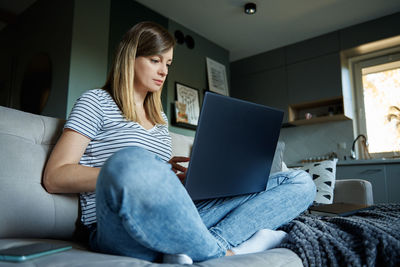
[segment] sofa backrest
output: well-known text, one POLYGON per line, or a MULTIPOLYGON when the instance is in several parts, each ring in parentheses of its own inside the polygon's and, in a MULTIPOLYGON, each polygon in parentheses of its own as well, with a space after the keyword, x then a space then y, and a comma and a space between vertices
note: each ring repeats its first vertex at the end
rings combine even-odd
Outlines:
POLYGON ((194 139, 194 137, 186 136, 172 132, 170 131, 171 140, 172 144, 172 156, 182 156, 189 157, 190 155, 194 139))
POLYGON ((76 194, 48 194, 42 186, 41 178, 46 161, 61 132, 65 121, 58 119, 36 115, 0 106, 0 234, 0 238, 51 238, 68 239, 72 237, 78 215, 78 198, 76 194))

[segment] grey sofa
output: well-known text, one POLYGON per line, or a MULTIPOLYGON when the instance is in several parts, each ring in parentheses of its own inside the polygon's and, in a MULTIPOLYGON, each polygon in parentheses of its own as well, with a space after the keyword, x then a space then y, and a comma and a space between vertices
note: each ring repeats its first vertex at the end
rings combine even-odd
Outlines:
MULTIPOLYGON (((42 172, 50 152, 61 132, 65 120, 36 115, 0 106, 0 235, 0 249, 45 240, 50 242, 71 244, 73 249, 22 263, 14 264, 0 261, 0 266, 118 266, 151 266, 161 265, 133 258, 95 253, 90 251, 83 245, 72 240, 78 215, 78 196, 74 194, 50 194, 46 192, 41 183, 42 172)), ((303 266, 300 258, 292 251, 282 248, 278 248, 259 253, 227 257, 196 263, 197 266, 303 266)), ((342 197, 347 202, 372 204, 372 191, 371 186, 368 182, 359 180, 341 180, 336 182, 335 201, 340 201, 342 197)), ((188 151, 191 139, 173 133, 174 152, 188 151)))

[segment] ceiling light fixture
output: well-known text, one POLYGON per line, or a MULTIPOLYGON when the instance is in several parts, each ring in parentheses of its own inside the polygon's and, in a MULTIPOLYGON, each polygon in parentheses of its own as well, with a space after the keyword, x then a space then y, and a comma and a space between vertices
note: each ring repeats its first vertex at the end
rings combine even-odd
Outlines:
POLYGON ((255 13, 256 13, 256 4, 254 3, 246 3, 244 7, 244 12, 247 14, 251 15, 255 13))

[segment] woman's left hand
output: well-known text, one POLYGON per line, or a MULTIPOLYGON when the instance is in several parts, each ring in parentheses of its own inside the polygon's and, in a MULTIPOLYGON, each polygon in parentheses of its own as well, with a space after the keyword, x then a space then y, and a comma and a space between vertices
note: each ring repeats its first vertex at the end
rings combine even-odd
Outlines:
POLYGON ((187 162, 191 159, 188 157, 174 157, 169 160, 169 162, 172 167, 172 171, 174 171, 177 175, 180 180, 181 180, 182 184, 184 180, 185 180, 187 168, 177 163, 183 162, 187 162))

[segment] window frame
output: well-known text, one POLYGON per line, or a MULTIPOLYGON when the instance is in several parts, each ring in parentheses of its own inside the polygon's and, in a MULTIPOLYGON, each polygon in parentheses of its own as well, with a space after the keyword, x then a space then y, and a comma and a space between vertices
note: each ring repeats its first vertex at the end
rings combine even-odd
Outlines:
MULTIPOLYGON (((378 65, 400 61, 400 46, 392 48, 383 50, 352 58, 349 59, 349 65, 351 70, 353 95, 353 109, 354 113, 353 124, 355 136, 357 136, 360 134, 364 134, 368 141, 368 136, 366 124, 364 100, 362 76, 362 69, 372 67, 378 65)), ((372 158, 381 158, 400 157, 400 151, 394 151, 392 152, 370 153, 372 158)), ((356 149, 356 154, 359 155, 360 145, 361 144, 357 144, 356 149)), ((380 71, 386 70, 383 67, 380 71)))

